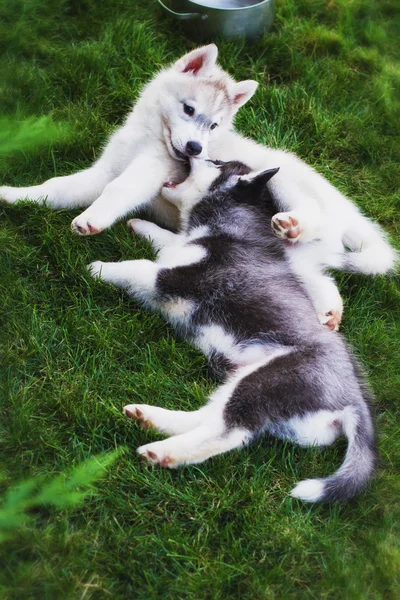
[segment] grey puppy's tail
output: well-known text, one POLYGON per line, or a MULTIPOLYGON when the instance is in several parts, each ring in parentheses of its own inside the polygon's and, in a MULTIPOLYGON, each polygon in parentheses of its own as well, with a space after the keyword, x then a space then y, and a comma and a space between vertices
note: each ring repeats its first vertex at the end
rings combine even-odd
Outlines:
POLYGON ((300 482, 291 492, 292 496, 307 502, 329 502, 337 500, 347 500, 354 496, 364 487, 373 474, 377 458, 377 452, 372 418, 367 405, 347 407, 343 411, 342 425, 344 433, 348 439, 348 447, 343 464, 335 474, 329 477, 321 479, 311 479, 300 482))

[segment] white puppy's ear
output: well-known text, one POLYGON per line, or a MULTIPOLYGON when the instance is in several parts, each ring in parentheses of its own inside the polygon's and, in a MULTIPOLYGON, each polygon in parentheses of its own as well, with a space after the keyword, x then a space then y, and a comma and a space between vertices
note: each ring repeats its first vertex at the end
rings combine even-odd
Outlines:
POLYGON ((244 104, 252 97, 256 90, 258 86, 257 82, 253 80, 245 80, 235 84, 232 91, 232 101, 237 110, 244 104))
POLYGON ((214 44, 209 44, 209 45, 198 48, 181 57, 174 65, 175 69, 182 73, 187 73, 196 76, 205 76, 214 66, 216 62, 218 54, 218 47, 214 44))

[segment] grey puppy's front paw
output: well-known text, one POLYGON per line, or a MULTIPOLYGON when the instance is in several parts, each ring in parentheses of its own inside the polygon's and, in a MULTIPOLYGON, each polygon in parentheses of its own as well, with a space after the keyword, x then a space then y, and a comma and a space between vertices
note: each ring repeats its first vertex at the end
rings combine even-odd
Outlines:
POLYGON ((103 263, 102 261, 95 261, 86 266, 88 267, 87 268, 92 277, 99 279, 101 278, 101 274, 103 263))

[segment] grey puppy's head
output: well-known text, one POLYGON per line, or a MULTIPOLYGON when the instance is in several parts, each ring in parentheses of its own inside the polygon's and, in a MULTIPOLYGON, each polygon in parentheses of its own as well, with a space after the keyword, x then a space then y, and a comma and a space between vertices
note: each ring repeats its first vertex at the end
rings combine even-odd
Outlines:
POLYGON ((196 158, 190 160, 190 172, 185 181, 179 184, 169 181, 165 183, 162 192, 164 198, 175 205, 180 211, 181 223, 184 228, 188 222, 189 216, 196 205, 200 203, 206 196, 213 195, 213 204, 222 202, 258 205, 265 203, 266 187, 267 182, 278 172, 279 168, 268 169, 260 171, 251 171, 250 167, 238 161, 231 161, 227 162, 206 160, 196 158))

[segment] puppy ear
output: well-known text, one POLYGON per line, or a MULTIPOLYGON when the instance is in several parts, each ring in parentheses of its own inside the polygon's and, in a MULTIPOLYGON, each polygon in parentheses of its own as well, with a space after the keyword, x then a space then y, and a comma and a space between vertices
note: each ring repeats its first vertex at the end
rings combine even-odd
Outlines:
POLYGON ((261 171, 253 172, 246 175, 241 176, 238 181, 238 184, 242 186, 256 185, 260 185, 264 186, 280 169, 279 167, 275 168, 269 169, 261 171))
POLYGON ((256 90, 258 86, 257 82, 253 80, 247 80, 236 83, 234 86, 232 93, 232 101, 236 109, 238 109, 244 104, 252 97, 256 90))
POLYGON ((194 76, 204 76, 208 74, 214 66, 216 62, 218 54, 218 47, 214 44, 209 44, 209 45, 198 48, 188 53, 179 59, 174 65, 175 69, 182 73, 187 73, 194 76))

